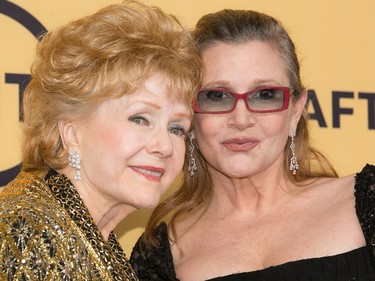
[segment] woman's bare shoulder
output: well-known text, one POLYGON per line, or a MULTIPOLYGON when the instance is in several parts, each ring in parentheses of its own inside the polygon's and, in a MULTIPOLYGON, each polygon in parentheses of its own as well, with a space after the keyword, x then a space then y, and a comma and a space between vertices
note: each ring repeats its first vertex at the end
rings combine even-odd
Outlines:
POLYGON ((345 176, 332 178, 316 178, 306 185, 308 191, 309 190, 313 190, 320 193, 320 194, 324 194, 325 192, 329 193, 342 192, 348 191, 349 192, 353 192, 355 183, 355 174, 350 174, 345 176))

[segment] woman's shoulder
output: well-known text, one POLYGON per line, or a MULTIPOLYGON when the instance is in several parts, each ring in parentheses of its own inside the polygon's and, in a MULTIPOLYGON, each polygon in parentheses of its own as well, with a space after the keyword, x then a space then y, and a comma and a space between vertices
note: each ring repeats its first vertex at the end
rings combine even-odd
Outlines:
POLYGON ((21 172, 16 178, 3 188, 0 194, 0 223, 1 227, 4 232, 3 234, 21 232, 26 230, 34 232, 33 238, 36 238, 47 230, 53 232, 58 227, 63 228, 67 228, 67 216, 64 211, 53 197, 48 187, 44 181, 38 177, 30 173, 21 172))
POLYGON ((374 219, 375 213, 375 166, 373 165, 367 164, 362 170, 355 175, 355 198, 356 202, 355 206, 357 215, 363 231, 368 246, 372 255, 372 260, 375 265, 375 247, 373 243, 375 236, 375 223, 374 219))
POLYGON ((360 172, 356 173, 355 177, 356 179, 356 189, 369 189, 373 191, 375 188, 375 166, 370 164, 366 164, 365 166, 360 172))
POLYGON ((28 232, 30 242, 32 240, 36 243, 43 242, 49 234, 51 238, 57 236, 53 239, 64 239, 63 235, 72 236, 75 232, 76 228, 72 227, 74 224, 69 215, 61 206, 58 201, 53 195, 44 180, 30 173, 21 172, 16 178, 3 188, 0 194, 0 236, 5 236, 11 233, 18 235, 23 235, 28 232))
POLYGON ((156 240, 155 243, 151 244, 146 243, 144 240, 145 233, 143 233, 134 246, 132 252, 131 256, 131 260, 137 260, 140 258, 146 259, 151 258, 155 255, 159 255, 160 250, 165 250, 169 247, 169 243, 167 225, 164 221, 154 228, 154 236, 156 240))
MULTIPOLYGON (((65 264, 74 265, 77 261, 72 254, 68 254, 70 250, 76 250, 83 245, 75 231, 74 225, 60 207, 57 201, 53 199, 52 194, 48 192, 48 187, 43 180, 28 173, 21 172, 17 177, 2 190, 0 197, 0 277, 1 281, 6 276, 13 280, 11 276, 15 275, 20 276, 23 271, 28 273, 34 281, 43 274, 47 274, 47 280, 51 275, 58 274, 60 269, 57 265, 65 264), (31 257, 35 257, 25 264, 23 264, 23 260, 31 257), (4 260, 13 261, 11 265, 4 264, 4 260), (37 264, 38 261, 45 261, 41 264, 37 264), (66 241, 69 236, 69 243, 66 241), (73 245, 78 246, 73 249, 73 245), (17 266, 22 263, 22 267, 17 266)), ((74 275, 76 271, 68 271, 74 275)), ((77 278, 73 280, 82 280, 77 278)))
POLYGON ((172 252, 171 252, 168 235, 168 228, 166 223, 163 222, 154 228, 154 234, 156 239, 156 243, 152 245, 146 245, 143 239, 144 234, 139 238, 132 251, 130 259, 130 263, 137 274, 140 280, 177 280, 174 268, 172 252))
POLYGON ((323 181, 323 185, 329 186, 329 189, 335 197, 345 199, 343 200, 349 199, 349 201, 355 200, 357 207, 370 202, 372 197, 374 200, 374 202, 370 204, 375 204, 375 165, 366 164, 359 172, 336 178, 329 178, 323 181))
POLYGON ((0 218, 12 216, 16 218, 26 216, 31 213, 36 222, 39 221, 39 217, 43 217, 47 214, 45 208, 51 207, 51 203, 49 199, 52 195, 48 193, 47 187, 43 180, 29 173, 21 172, 16 178, 3 188, 0 194, 0 218))
POLYGON ((375 165, 366 164, 366 165, 360 172, 356 173, 355 178, 355 192, 357 211, 361 212, 370 208, 375 209, 375 165))
POLYGON ((375 166, 370 164, 366 164, 359 172, 340 177, 334 178, 319 178, 312 182, 311 186, 319 187, 317 186, 321 186, 324 190, 326 186, 329 186, 331 190, 336 188, 341 194, 345 189, 348 193, 353 194, 353 188, 356 193, 361 192, 375 192, 375 166))

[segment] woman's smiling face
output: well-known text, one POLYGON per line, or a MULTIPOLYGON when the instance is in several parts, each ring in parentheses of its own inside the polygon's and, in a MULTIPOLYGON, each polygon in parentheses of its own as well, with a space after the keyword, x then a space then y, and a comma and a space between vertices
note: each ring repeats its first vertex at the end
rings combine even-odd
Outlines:
POLYGON ((98 203, 107 206, 117 204, 127 204, 135 208, 151 208, 156 206, 161 196, 171 185, 182 169, 185 151, 185 133, 189 130, 191 123, 191 112, 188 106, 182 102, 171 97, 163 75, 154 75, 146 81, 145 86, 133 94, 127 95, 117 99, 106 101, 100 105, 96 113, 86 120, 80 122, 74 129, 74 134, 77 141, 77 148, 82 158, 81 167, 82 179, 80 184, 98 197, 98 203))

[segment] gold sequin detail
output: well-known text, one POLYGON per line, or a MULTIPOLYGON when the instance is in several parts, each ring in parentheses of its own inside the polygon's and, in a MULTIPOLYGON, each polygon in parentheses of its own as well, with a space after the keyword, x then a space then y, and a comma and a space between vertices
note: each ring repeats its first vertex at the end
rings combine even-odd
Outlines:
POLYGON ((103 238, 79 195, 69 180, 64 176, 53 171, 47 175, 46 181, 39 179, 31 174, 22 172, 0 192, 0 280, 125 280, 134 281, 138 280, 117 240, 115 234, 111 233, 107 243, 103 238))

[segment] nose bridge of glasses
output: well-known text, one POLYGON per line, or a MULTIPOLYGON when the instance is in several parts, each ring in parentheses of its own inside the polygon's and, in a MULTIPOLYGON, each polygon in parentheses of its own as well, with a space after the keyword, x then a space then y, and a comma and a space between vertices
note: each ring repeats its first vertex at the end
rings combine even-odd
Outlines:
POLYGON ((236 94, 235 97, 232 107, 232 111, 236 110, 237 106, 238 107, 240 103, 241 105, 239 106, 242 106, 247 109, 245 110, 252 111, 250 107, 249 106, 247 99, 248 94, 246 93, 244 94, 236 94))
POLYGON ((233 104, 232 110, 235 110, 237 106, 238 101, 239 102, 243 103, 245 107, 246 107, 248 111, 252 112, 253 111, 250 106, 249 103, 249 96, 250 96, 254 93, 253 91, 249 91, 241 94, 232 92, 231 95, 233 95, 235 98, 235 100, 233 104))

